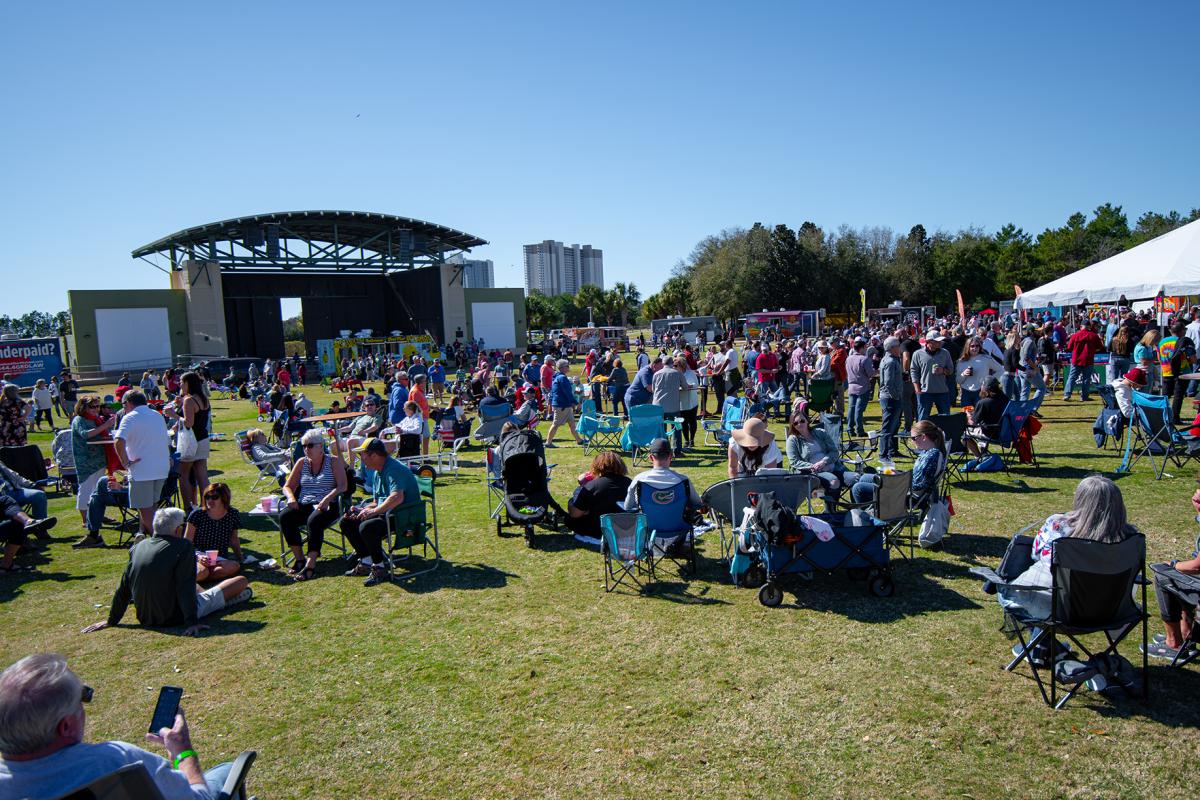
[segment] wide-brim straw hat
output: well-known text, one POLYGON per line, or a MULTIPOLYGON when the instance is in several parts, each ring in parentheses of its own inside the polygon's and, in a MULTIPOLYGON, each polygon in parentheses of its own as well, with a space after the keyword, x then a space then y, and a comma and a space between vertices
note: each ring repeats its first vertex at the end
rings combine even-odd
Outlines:
POLYGON ((744 423, 741 428, 732 432, 731 438, 740 446, 744 448, 767 447, 775 439, 774 434, 769 431, 765 422, 757 417, 753 417, 744 423))

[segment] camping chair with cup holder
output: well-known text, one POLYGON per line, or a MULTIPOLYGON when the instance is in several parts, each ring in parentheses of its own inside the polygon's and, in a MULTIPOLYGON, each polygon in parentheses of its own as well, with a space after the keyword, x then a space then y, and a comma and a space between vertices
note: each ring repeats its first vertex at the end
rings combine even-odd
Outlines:
POLYGON ((667 434, 663 407, 651 404, 635 405, 629 409, 629 419, 621 433, 621 449, 631 452, 631 461, 636 465, 646 449, 655 438, 665 438, 667 434))
POLYGON ((835 382, 833 378, 825 378, 821 379, 813 378, 808 381, 807 406, 809 411, 822 413, 830 411, 833 407, 834 403, 833 395, 835 382))
MULTIPOLYGON (((980 434, 968 434, 984 450, 990 452, 997 451, 1006 474, 1010 474, 1008 461, 1015 456, 1019 458, 1019 447, 1021 440, 1021 434, 1031 414, 1040 405, 1040 400, 1009 400, 1005 408, 999 424, 999 431, 995 438, 980 434)), ((1032 439, 1029 439, 1029 452, 1033 465, 1037 466, 1036 454, 1032 446, 1032 439)))
POLYGON ((972 455, 965 445, 965 439, 967 435, 967 415, 964 411, 948 414, 933 414, 928 418, 942 432, 945 443, 946 461, 945 478, 948 482, 954 475, 961 481, 969 480, 969 471, 963 468, 972 455))
POLYGON ((600 519, 601 531, 601 549, 603 560, 603 573, 606 593, 611 593, 621 586, 635 586, 640 590, 646 586, 644 582, 651 574, 652 563, 649 557, 650 536, 647 526, 647 517, 639 513, 622 512, 602 515, 600 519))
POLYGON ((1041 599, 1036 608, 1048 603, 1046 611, 1029 611, 1018 604, 1005 609, 1005 627, 1015 633, 1019 643, 1005 670, 1010 672, 1023 662, 1028 663, 1045 704, 1060 710, 1085 684, 1099 690, 1116 685, 1127 695, 1138 694, 1146 700, 1148 667, 1145 562, 1145 537, 1139 533, 1115 544, 1067 536, 1051 541, 1050 587, 1019 585, 1011 582, 1034 563, 1031 536, 1015 535, 998 571, 978 566, 969 571, 984 580, 987 593, 1010 588, 1041 599), (1140 627, 1142 636, 1141 676, 1118 652, 1119 643, 1140 627), (1099 635, 1105 639, 1099 648, 1088 648, 1082 637, 1099 635), (1060 641, 1060 637, 1070 642, 1080 654, 1060 641), (1059 685, 1067 690, 1060 695, 1059 685))
MULTIPOLYGON (((140 761, 125 765, 112 772, 94 779, 84 786, 59 796, 54 800, 163 800, 163 796, 144 765, 140 761)), ((256 800, 252 797, 248 798, 245 782, 257 755, 255 750, 242 751, 234 761, 223 785, 213 800, 256 800)))
POLYGON ((740 429, 745 419, 750 403, 743 397, 727 397, 724 402, 720 419, 702 421, 702 425, 705 435, 704 444, 722 447, 727 447, 733 431, 740 429))
POLYGON ((1147 458, 1155 472, 1156 480, 1173 476, 1165 471, 1169 464, 1182 469, 1190 460, 1200 461, 1200 438, 1178 429, 1173 425, 1169 397, 1149 394, 1134 390, 1132 394, 1135 414, 1127 436, 1125 456, 1118 472, 1128 472, 1143 457, 1147 458))
POLYGON ((793 509, 799 509, 802 504, 806 506, 808 515, 813 513, 812 502, 814 492, 822 488, 819 479, 812 475, 796 473, 783 474, 751 475, 720 481, 708 487, 701 496, 702 502, 709 511, 710 521, 718 528, 722 558, 727 563, 730 559, 735 541, 734 530, 742 524, 743 510, 751 506, 751 496, 769 492, 793 509), (730 536, 726 536, 725 525, 730 527, 730 536))
POLYGON ((409 502, 394 509, 387 516, 387 552, 392 570, 392 580, 405 580, 429 573, 435 570, 444 559, 440 553, 435 491, 433 478, 418 476, 416 478, 420 496, 416 502, 409 502), (395 570, 415 558, 416 547, 421 547, 421 559, 430 564, 425 568, 397 574, 395 570), (429 550, 435 557, 429 562, 429 550), (406 551, 397 556, 400 550, 406 551))
POLYGON ((649 535, 647 559, 650 576, 654 579, 657 564, 669 559, 679 570, 681 577, 696 575, 696 549, 693 532, 693 525, 689 518, 687 506, 691 491, 690 481, 686 478, 669 487, 659 488, 643 482, 638 483, 637 494, 640 514, 645 517, 649 535))
POLYGON ((579 419, 576 426, 576 431, 584 443, 584 453, 588 454, 605 449, 620 449, 620 437, 622 430, 622 421, 620 417, 598 413, 595 400, 589 398, 582 401, 579 419))

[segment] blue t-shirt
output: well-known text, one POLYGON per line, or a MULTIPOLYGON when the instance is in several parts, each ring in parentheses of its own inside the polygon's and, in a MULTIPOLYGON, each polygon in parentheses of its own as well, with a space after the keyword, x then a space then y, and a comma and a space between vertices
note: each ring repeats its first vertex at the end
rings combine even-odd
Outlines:
POLYGON ((43 757, 27 761, 11 761, 0 759, 0 798, 57 797, 77 790, 98 778, 111 773, 123 766, 139 762, 144 765, 152 780, 167 800, 200 800, 212 797, 206 785, 190 785, 182 772, 172 769, 170 763, 160 756, 124 742, 111 741, 98 743, 81 743, 69 746, 43 757))
POLYGON ((403 506, 419 501, 419 488, 414 475, 407 466, 393 458, 389 457, 385 463, 383 469, 378 471, 374 478, 372 489, 375 500, 382 503, 392 492, 400 491, 404 494, 403 506))
POLYGON ((392 424, 397 424, 405 417, 404 406, 408 400, 409 392, 399 381, 394 383, 389 396, 388 407, 388 421, 392 424))
POLYGON ((540 366, 536 363, 530 363, 525 368, 523 374, 524 379, 535 386, 540 385, 540 366))
POLYGON ((430 366, 428 369, 428 377, 431 384, 445 384, 445 370, 443 366, 435 364, 430 366))

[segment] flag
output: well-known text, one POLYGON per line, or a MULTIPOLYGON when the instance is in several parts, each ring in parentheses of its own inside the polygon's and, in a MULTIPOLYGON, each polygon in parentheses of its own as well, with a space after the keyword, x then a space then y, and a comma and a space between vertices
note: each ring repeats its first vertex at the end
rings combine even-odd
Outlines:
POLYGON ((860 323, 865 323, 867 319, 866 310, 866 295, 865 288, 860 288, 860 301, 861 305, 860 316, 860 323))
POLYGON ((960 319, 960 324, 965 324, 965 307, 962 295, 960 289, 956 289, 957 302, 960 319))

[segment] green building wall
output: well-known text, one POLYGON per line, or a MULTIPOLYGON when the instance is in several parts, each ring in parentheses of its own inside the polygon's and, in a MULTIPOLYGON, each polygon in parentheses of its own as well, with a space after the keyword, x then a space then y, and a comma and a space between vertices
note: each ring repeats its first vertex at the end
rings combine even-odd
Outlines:
POLYGON ((97 337, 96 313, 97 309, 116 308, 166 308, 171 341, 171 351, 173 360, 189 350, 189 333, 186 296, 183 291, 174 289, 150 290, 119 290, 71 290, 67 292, 73 332, 68 339, 74 365, 92 366, 100 364, 99 343, 97 337))

